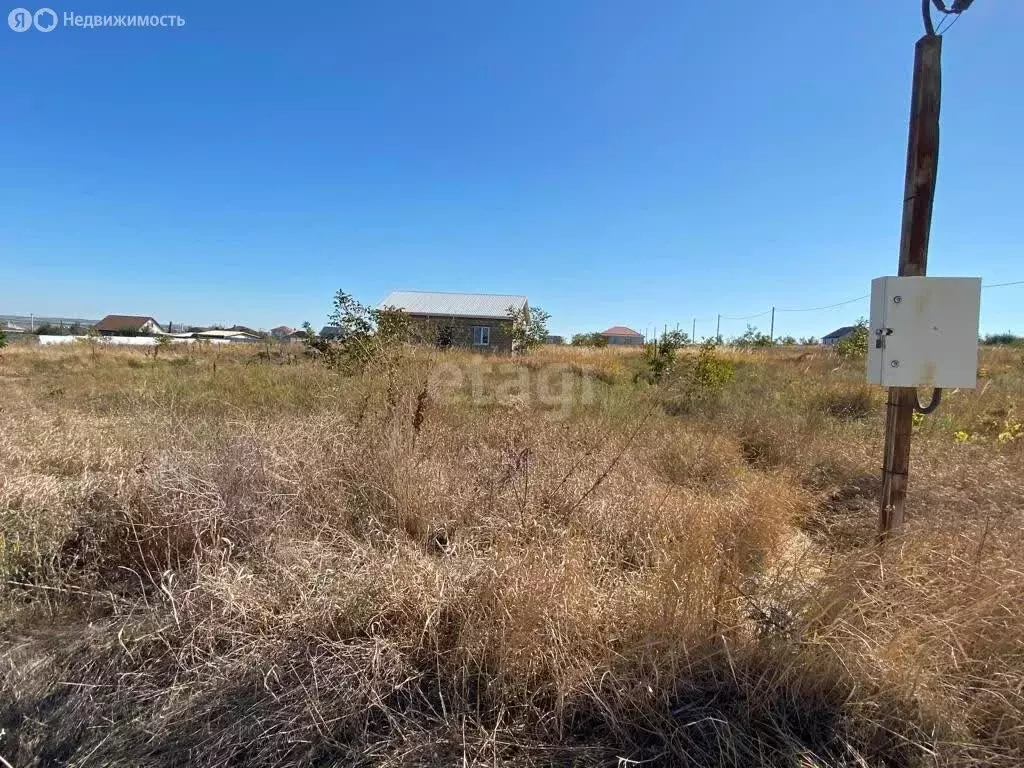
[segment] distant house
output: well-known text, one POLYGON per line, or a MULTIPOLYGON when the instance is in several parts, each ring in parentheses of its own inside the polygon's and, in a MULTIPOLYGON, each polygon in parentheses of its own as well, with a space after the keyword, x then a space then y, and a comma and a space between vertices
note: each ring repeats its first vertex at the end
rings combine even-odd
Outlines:
POLYGON ((163 335, 164 331, 154 318, 145 316, 108 315, 93 326, 95 331, 103 336, 163 335))
POLYGON ((12 322, 0 322, 0 329, 5 335, 8 342, 12 343, 20 341, 34 340, 35 336, 29 329, 12 322))
POLYGON ((306 331, 302 329, 298 329, 288 326, 279 326, 270 330, 270 336, 279 341, 285 343, 300 342, 306 338, 306 331))
POLYGON ((392 308, 404 310, 413 319, 415 340, 440 347, 463 347, 481 351, 512 352, 510 309, 525 316, 529 311, 527 297, 519 295, 479 294, 411 291, 393 291, 379 303, 378 309, 392 308))
POLYGON ((852 335, 856 329, 856 326, 845 326, 835 330, 829 334, 822 337, 821 343, 826 346, 832 346, 838 343, 844 339, 852 335))
POLYGON ((644 342, 643 335, 629 328, 621 326, 613 326, 599 333, 599 335, 607 339, 609 346, 642 346, 644 342))
POLYGON ((557 335, 547 335, 545 339, 544 343, 552 345, 561 345, 565 344, 565 340, 563 336, 557 335))

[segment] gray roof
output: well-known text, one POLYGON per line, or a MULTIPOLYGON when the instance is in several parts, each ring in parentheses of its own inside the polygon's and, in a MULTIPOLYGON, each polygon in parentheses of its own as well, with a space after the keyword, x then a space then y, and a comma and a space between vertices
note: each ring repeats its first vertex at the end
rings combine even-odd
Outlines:
POLYGON ((845 326, 839 328, 823 337, 823 339, 838 338, 848 335, 855 330, 856 326, 845 326))
POLYGON ((401 309, 410 314, 452 317, 507 318, 509 306, 521 309, 527 302, 527 297, 519 295, 477 294, 411 291, 392 291, 380 303, 378 308, 393 307, 401 309))

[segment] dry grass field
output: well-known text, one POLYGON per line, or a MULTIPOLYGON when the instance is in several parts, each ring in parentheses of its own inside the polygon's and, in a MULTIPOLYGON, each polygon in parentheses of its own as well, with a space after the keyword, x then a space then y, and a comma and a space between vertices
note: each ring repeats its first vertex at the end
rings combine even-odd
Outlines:
POLYGON ((634 381, 641 357, 599 350, 545 349, 516 360, 411 352, 385 370, 344 377, 314 360, 253 349, 143 352, 82 348, 0 350, 0 765, 23 766, 865 766, 1020 766, 1024 753, 1024 351, 986 348, 979 389, 946 393, 941 409, 915 426, 908 527, 883 549, 873 543, 880 470, 883 392, 863 386, 862 366, 815 350, 719 351, 715 364, 735 374, 718 386, 701 382, 694 350, 658 385, 634 381))

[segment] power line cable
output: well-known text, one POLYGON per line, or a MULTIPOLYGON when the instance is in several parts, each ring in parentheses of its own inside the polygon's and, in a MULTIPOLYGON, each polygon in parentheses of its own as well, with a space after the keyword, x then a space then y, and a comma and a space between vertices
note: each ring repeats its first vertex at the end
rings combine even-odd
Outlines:
POLYGON ((755 314, 744 316, 735 316, 721 315, 721 319, 726 320, 747 320, 769 315, 772 310, 768 310, 763 312, 755 314))
MULTIPOLYGON (((775 312, 804 312, 825 310, 835 308, 870 298, 870 293, 859 297, 835 304, 820 307, 806 308, 777 308, 775 312)), ((1024 280, 995 284, 983 285, 982 289, 1019 285, 1024 284, 1024 280)))
MULTIPOLYGON (((822 306, 806 308, 776 308, 775 313, 810 312, 823 311, 849 305, 870 298, 870 293, 861 296, 833 304, 822 306)), ((720 315, 720 319, 734 321, 748 320, 766 316, 772 313, 770 309, 763 312, 742 316, 720 315)), ((982 289, 1006 287, 1024 285, 1024 279, 993 284, 982 285, 982 289)), ((712 323, 718 321, 719 315, 718 316, 704 317, 690 318, 697 323, 712 323)))
POLYGON ((940 35, 948 33, 951 28, 955 25, 963 13, 949 14, 943 20, 943 22, 949 21, 948 22, 943 30, 941 22, 939 28, 935 33, 940 35))
POLYGON ((834 304, 820 307, 806 308, 782 308, 776 309, 776 312, 809 312, 825 310, 843 306, 863 300, 870 297, 870 293, 859 297, 834 304))
POLYGON ((963 12, 967 10, 972 4, 974 0, 954 0, 950 8, 946 7, 944 0, 930 0, 930 2, 944 17, 940 23, 937 31, 933 25, 929 0, 922 0, 922 16, 926 34, 932 36, 942 34, 942 24, 949 20, 950 16, 956 16, 946 27, 947 32, 963 12))

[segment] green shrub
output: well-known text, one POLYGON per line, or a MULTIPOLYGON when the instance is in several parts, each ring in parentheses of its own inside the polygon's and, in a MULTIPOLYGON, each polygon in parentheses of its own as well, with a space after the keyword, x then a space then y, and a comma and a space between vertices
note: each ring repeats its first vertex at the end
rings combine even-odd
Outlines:
POLYGON ((357 373, 376 363, 393 364, 400 355, 400 348, 412 337, 412 326, 410 316, 402 310, 393 307, 373 308, 362 304, 340 289, 333 298, 334 311, 329 315, 328 324, 338 329, 336 337, 326 338, 317 336, 308 322, 303 325, 306 336, 304 343, 311 350, 315 352, 326 365, 346 373, 357 373))
POLYGON ((735 377, 735 366, 731 361, 719 356, 713 341, 709 340, 703 343, 697 355, 684 370, 678 381, 681 391, 671 396, 664 404, 665 411, 673 415, 691 413, 701 406, 705 407, 716 404, 725 388, 735 377))
POLYGON ((608 345, 608 339, 595 331, 594 333, 574 334, 571 340, 571 345, 579 347, 585 346, 592 347, 604 347, 608 345))
POLYGON ((510 322, 510 334, 514 351, 528 351, 544 344, 548 334, 547 324, 551 314, 538 307, 530 307, 527 313, 510 306, 507 311, 510 322))
POLYGON ((981 343, 989 345, 1024 346, 1024 337, 1018 336, 1010 332, 1004 332, 1006 333, 989 334, 981 338, 981 343))
POLYGON ((715 343, 708 341, 702 345, 690 377, 690 384, 704 392, 718 394, 735 376, 735 366, 732 362, 717 355, 715 343))
POLYGON ((835 351, 841 358, 848 359, 862 358, 866 356, 868 351, 868 346, 869 334, 866 320, 862 318, 855 324, 853 331, 835 345, 835 351))
POLYGON ((685 334, 678 331, 664 333, 660 339, 649 344, 644 344, 642 355, 646 369, 636 375, 636 380, 643 380, 649 383, 658 383, 674 368, 676 351, 687 342, 688 338, 685 334))
POLYGON ((772 346, 772 340, 770 336, 760 331, 755 327, 748 324, 744 334, 732 340, 732 345, 740 347, 748 347, 763 348, 772 346))

